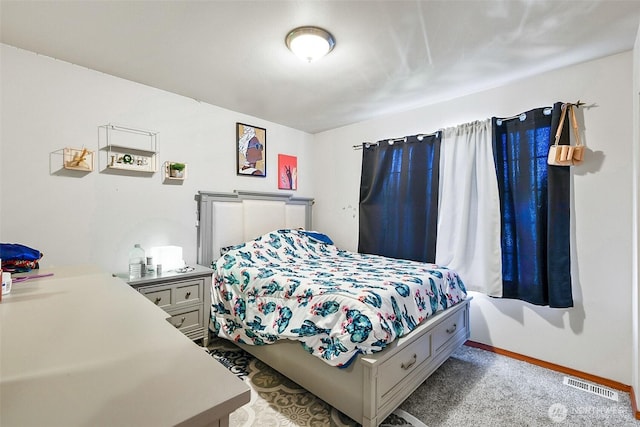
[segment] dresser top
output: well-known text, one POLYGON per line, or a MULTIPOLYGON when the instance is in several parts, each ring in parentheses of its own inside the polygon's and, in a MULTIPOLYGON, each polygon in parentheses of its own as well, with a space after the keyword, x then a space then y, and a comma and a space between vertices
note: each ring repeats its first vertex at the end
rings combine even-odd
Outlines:
POLYGON ((167 315, 121 279, 93 268, 67 268, 35 271, 28 274, 53 274, 53 276, 15 283, 10 294, 4 296, 0 305, 0 396, 0 425, 93 425, 173 425, 184 423, 191 425, 204 425, 231 412, 249 401, 249 389, 245 384, 164 319, 167 315))

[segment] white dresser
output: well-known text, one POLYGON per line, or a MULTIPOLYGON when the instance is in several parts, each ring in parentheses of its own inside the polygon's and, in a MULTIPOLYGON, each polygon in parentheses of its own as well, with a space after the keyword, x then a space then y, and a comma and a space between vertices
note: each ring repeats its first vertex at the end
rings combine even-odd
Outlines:
POLYGON ((250 392, 247 386, 167 321, 168 314, 120 279, 90 267, 77 267, 32 272, 28 274, 55 273, 50 277, 15 283, 11 292, 0 301, 0 422, 3 427, 22 426, 228 426, 228 413, 249 402, 250 392))

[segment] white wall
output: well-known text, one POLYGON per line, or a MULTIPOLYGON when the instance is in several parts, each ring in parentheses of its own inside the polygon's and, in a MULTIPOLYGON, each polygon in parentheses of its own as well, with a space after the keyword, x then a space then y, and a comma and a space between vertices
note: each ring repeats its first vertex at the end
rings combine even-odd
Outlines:
POLYGON ((110 272, 126 271, 129 250, 136 242, 148 249, 153 245, 182 245, 185 262, 196 262, 196 204, 193 198, 199 190, 214 191, 251 190, 278 193, 276 175, 278 153, 298 156, 298 196, 311 197, 314 191, 309 153, 313 136, 309 134, 142 85, 1 44, 1 86, 0 241, 24 244, 44 252, 42 266, 93 263, 110 272), (56 173, 62 164, 60 156, 50 173, 50 153, 66 147, 98 149, 98 125, 116 123, 159 132, 159 162, 175 161, 188 163, 188 177, 182 185, 164 185, 160 171, 151 176, 119 176, 101 173, 98 168, 86 175, 56 173), (267 178, 236 176, 235 122, 247 123, 267 129, 267 178))
POLYGON ((584 101, 589 105, 579 110, 578 117, 584 128, 583 138, 588 148, 586 164, 572 169, 572 267, 574 308, 565 310, 539 307, 513 300, 492 299, 476 294, 472 304, 471 339, 480 342, 631 385, 632 329, 631 233, 632 135, 632 52, 627 52, 545 74, 462 98, 329 131, 316 135, 313 155, 316 167, 316 185, 314 219, 316 228, 326 232, 345 249, 357 249, 357 214, 361 153, 352 149, 352 144, 426 132, 492 116, 510 116, 532 108, 551 105, 557 101, 584 101))

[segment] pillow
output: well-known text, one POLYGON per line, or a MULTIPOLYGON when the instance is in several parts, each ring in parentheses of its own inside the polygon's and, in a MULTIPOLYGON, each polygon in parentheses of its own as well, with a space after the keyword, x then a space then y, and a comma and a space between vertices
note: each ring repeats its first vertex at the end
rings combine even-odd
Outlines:
POLYGON ((311 231, 300 230, 300 233, 305 235, 321 243, 322 243, 333 245, 334 244, 332 240, 326 235, 322 233, 311 231))

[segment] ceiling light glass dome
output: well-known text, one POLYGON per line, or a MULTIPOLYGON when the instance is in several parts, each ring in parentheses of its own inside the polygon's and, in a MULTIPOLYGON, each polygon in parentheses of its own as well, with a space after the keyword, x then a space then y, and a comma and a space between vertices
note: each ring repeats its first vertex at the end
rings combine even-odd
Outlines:
POLYGON ((310 26, 302 26, 294 29, 288 33, 285 40, 287 47, 296 55, 307 62, 311 62, 324 56, 330 52, 335 47, 335 39, 331 34, 322 28, 310 26))

